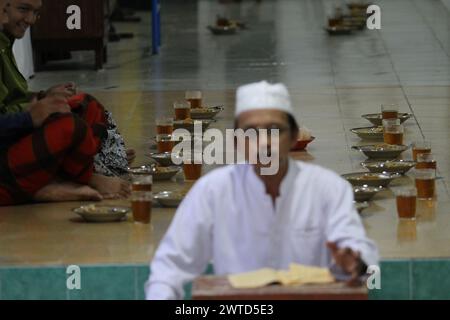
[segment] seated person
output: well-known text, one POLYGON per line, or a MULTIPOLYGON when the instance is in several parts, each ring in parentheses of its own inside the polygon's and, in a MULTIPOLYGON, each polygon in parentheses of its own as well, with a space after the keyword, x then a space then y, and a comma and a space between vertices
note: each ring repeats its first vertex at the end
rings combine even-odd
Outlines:
POLYGON ((180 205, 170 226, 152 260, 150 276, 146 284, 146 299, 182 299, 184 285, 203 273, 211 261, 216 274, 223 275, 247 272, 263 268, 288 269, 291 263, 331 268, 335 274, 352 283, 357 282, 366 271, 368 266, 378 264, 378 254, 376 245, 366 237, 364 228, 353 204, 353 192, 350 184, 334 172, 316 165, 293 160, 289 156, 290 149, 296 142, 299 129, 294 116, 288 91, 283 84, 270 84, 264 81, 240 87, 237 92, 235 119, 236 127, 244 130, 253 129, 279 129, 279 148, 273 147, 272 139, 262 139, 259 148, 267 148, 272 154, 278 154, 279 166, 276 174, 268 175, 262 170, 270 166, 259 160, 254 164, 249 164, 248 157, 245 164, 230 165, 215 170, 200 179, 194 186, 180 205))
MULTIPOLYGON (((84 108, 89 105, 104 109, 102 105, 91 95, 84 93, 78 93, 74 83, 71 82, 64 84, 54 86, 47 90, 36 93, 29 91, 26 81, 17 68, 11 49, 15 40, 23 38, 27 29, 37 21, 42 4, 42 0, 11 0, 7 10, 8 20, 3 26, 3 30, 0 35, 0 44, 2 51, 0 58, 0 64, 2 67, 2 75, 0 93, 1 108, 0 113, 10 113, 23 111, 23 105, 31 102, 34 98, 41 99, 52 94, 60 94, 67 98, 69 105, 74 112, 81 114, 85 112, 84 108)), ((135 159, 135 154, 134 150, 126 150, 124 142, 110 113, 105 110, 106 123, 107 129, 107 136, 102 146, 94 159, 94 165, 96 172, 110 176, 117 176, 125 173, 127 166, 135 159)))
MULTIPOLYGON (((1 206, 40 201, 93 200, 129 195, 129 184, 121 179, 94 174, 94 157, 99 151, 101 144, 107 137, 107 119, 103 107, 87 96, 73 96, 68 87, 60 87, 50 91, 40 98, 27 91, 26 81, 17 70, 12 52, 12 43, 5 33, 0 32, 0 200, 1 206)), ((0 5, 0 25, 8 24, 9 15, 5 14, 6 1, 1 0, 0 5)))

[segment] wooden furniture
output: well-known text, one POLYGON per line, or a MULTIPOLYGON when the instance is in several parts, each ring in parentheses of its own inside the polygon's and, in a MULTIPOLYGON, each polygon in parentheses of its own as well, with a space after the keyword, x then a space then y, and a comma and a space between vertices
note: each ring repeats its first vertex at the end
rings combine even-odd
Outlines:
POLYGON ((36 69, 41 70, 46 61, 46 54, 51 53, 58 53, 82 50, 94 50, 96 55, 95 63, 96 69, 101 69, 107 57, 105 32, 107 20, 105 12, 107 8, 107 0, 46 0, 43 5, 40 18, 32 28, 32 36, 34 59, 36 69), (67 12, 67 8, 72 5, 76 5, 80 7, 81 11, 81 29, 68 30, 67 26, 67 19, 71 16, 67 12))
POLYGON ((365 286, 357 287, 349 287, 344 283, 323 284, 317 285, 289 286, 274 285, 261 288, 251 289, 235 289, 231 287, 227 277, 213 276, 202 276, 193 281, 192 298, 195 300, 368 300, 368 290, 365 286))

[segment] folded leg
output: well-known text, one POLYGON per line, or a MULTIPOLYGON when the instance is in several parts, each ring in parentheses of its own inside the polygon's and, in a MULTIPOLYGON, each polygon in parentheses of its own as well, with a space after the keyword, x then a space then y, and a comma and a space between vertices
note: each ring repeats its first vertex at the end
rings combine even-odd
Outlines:
POLYGON ((9 148, 7 152, 0 155, 0 205, 9 205, 33 201, 35 194, 44 187, 52 183, 56 178, 86 186, 91 179, 93 174, 93 160, 100 147, 101 141, 101 133, 96 134, 88 123, 75 114, 58 114, 49 118, 42 127, 37 129, 31 134, 23 138, 9 148))

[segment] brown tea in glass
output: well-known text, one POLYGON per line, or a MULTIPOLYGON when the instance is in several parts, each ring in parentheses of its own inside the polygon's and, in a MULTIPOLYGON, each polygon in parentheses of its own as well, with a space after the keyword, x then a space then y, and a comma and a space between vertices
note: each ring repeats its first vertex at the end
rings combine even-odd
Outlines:
POLYGON ((426 154, 431 153, 431 143, 427 141, 417 141, 412 144, 412 152, 413 160, 416 161, 417 161, 417 156, 420 154, 426 154))
POLYGON ((398 214, 400 218, 413 218, 415 217, 416 205, 416 201, 417 197, 415 196, 397 196, 396 201, 398 210, 398 214))
POLYGON ((415 218, 416 214, 416 208, 417 192, 415 188, 409 187, 405 187, 407 188, 402 188, 394 190, 394 192, 396 199, 397 210, 399 218, 404 219, 410 219, 415 218))
POLYGON ((431 153, 431 149, 425 148, 414 148, 414 146, 412 150, 413 156, 414 161, 417 161, 417 158, 419 154, 424 154, 431 153))
POLYGON ((188 101, 190 102, 191 106, 191 108, 201 108, 202 106, 202 100, 200 99, 189 99, 188 101))
POLYGON ((186 154, 188 155, 183 156, 183 169, 186 181, 187 180, 197 180, 201 177, 202 171, 202 167, 201 154, 199 155, 192 155, 186 154))
POLYGON ((132 178, 131 189, 132 187, 132 192, 135 191, 143 191, 150 192, 152 191, 153 179, 152 175, 148 174, 138 175, 134 174, 132 178))
POLYGON ((159 153, 162 153, 171 152, 174 146, 174 142, 172 141, 159 141, 157 145, 157 149, 159 153))
POLYGON ((173 133, 174 129, 173 123, 173 119, 168 118, 166 119, 158 119, 156 122, 156 131, 157 135, 165 134, 166 135, 170 135, 173 133))
POLYGON ((386 110, 382 112, 382 119, 397 119, 398 117, 398 111, 392 110, 386 110))
POLYGON ((421 153, 417 155, 417 160, 415 168, 418 169, 432 169, 436 170, 437 168, 437 163, 432 153, 421 153))
POLYGON ((397 119, 398 117, 398 106, 394 104, 389 104, 387 105, 382 105, 381 109, 382 113, 382 118, 383 120, 388 119, 397 119))
POLYGON ((403 145, 403 133, 386 132, 385 131, 383 135, 384 137, 384 141, 386 144, 397 145, 403 145))
POLYGON ((179 121, 189 119, 191 116, 190 109, 191 107, 190 102, 186 101, 181 101, 183 102, 175 102, 174 104, 175 116, 175 120, 179 121))
POLYGON ((148 224, 151 222, 151 210, 152 202, 150 201, 132 201, 132 205, 133 217, 134 221, 139 223, 148 224))
POLYGON ((335 27, 342 26, 343 22, 342 18, 328 18, 328 26, 331 28, 335 27))
POLYGON ((202 108, 202 92, 200 91, 187 91, 185 95, 185 99, 190 102, 191 109, 192 108, 202 108))
POLYGON ((179 108, 181 109, 175 109, 175 119, 179 121, 180 120, 184 120, 190 118, 190 109, 183 109, 179 108))
POLYGON ((403 137, 404 129, 402 125, 400 124, 400 120, 396 119, 386 119, 382 121, 383 125, 383 132, 384 142, 388 144, 395 145, 402 145, 403 143, 403 137))
POLYGON ((137 223, 148 224, 151 222, 152 204, 152 193, 143 191, 134 191, 131 195, 131 204, 133 215, 133 220, 137 223))
POLYGON ((158 135, 156 141, 157 139, 157 147, 158 153, 161 153, 172 152, 172 150, 175 144, 175 141, 172 140, 172 136, 168 135, 158 135))
POLYGON ((432 199, 435 194, 435 169, 415 169, 415 182, 417 190, 417 195, 419 199, 432 199))
POLYGON ((186 181, 187 180, 197 180, 201 177, 202 171, 202 164, 186 164, 186 162, 183 166, 183 169, 186 181))

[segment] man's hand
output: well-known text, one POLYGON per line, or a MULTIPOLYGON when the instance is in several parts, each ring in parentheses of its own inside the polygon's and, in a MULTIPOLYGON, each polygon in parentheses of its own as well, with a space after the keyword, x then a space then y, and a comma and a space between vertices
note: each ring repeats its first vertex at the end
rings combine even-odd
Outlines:
POLYGON ((35 99, 30 103, 28 110, 31 116, 33 122, 33 126, 37 128, 41 126, 44 122, 51 114, 58 113, 70 113, 71 111, 70 107, 68 106, 67 101, 63 96, 57 95, 55 96, 50 96, 38 101, 39 100, 35 99))
POLYGON ((127 149, 126 152, 128 165, 132 165, 132 164, 134 161, 136 157, 136 151, 133 149, 127 149))
POLYGON ((343 271, 351 276, 350 280, 348 282, 349 285, 360 285, 359 278, 363 264, 365 263, 361 259, 359 251, 358 253, 349 248, 338 248, 337 244, 332 242, 328 242, 327 246, 330 250, 337 266, 339 266, 343 271))
POLYGON ((68 83, 62 84, 54 86, 48 89, 45 93, 46 97, 54 95, 61 95, 65 97, 65 98, 69 98, 77 94, 77 88, 75 84, 76 83, 70 82, 68 83))

